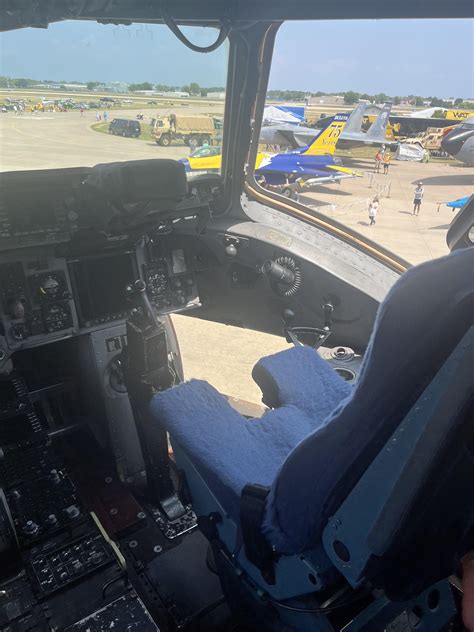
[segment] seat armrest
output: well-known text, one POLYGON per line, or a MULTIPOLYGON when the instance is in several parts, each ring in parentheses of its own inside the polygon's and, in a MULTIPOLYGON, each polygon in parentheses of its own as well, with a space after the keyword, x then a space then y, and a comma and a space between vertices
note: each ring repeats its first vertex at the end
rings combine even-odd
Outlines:
POLYGON ((288 405, 293 405, 305 411, 324 416, 332 411, 337 403, 352 392, 352 387, 334 371, 333 367, 313 349, 307 346, 302 346, 291 348, 270 356, 261 359, 255 366, 252 372, 252 377, 262 391, 262 400, 268 407, 275 408, 288 405), (322 406, 322 400, 327 400, 328 406, 322 406))

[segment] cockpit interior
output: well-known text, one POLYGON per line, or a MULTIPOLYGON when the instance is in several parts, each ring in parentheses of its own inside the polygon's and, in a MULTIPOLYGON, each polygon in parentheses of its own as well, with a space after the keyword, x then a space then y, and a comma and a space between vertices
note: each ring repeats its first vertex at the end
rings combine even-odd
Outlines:
MULTIPOLYGON (((254 132, 262 111, 273 37, 282 19, 324 19, 331 11, 350 18, 355 9, 347 3, 331 9, 312 2, 240 4, 174 2, 166 6, 119 2, 46 2, 42 8, 15 2, 0 11, 4 30, 44 25, 67 18, 117 22, 161 21, 177 32, 181 23, 220 24, 222 38, 230 41, 221 172, 186 176, 183 164, 172 159, 134 160, 82 167, 0 173, 0 632, 306 631, 329 632, 462 631, 460 561, 474 546, 473 310, 474 306, 472 229, 474 205, 472 196, 448 230, 449 256, 414 267, 375 243, 248 180, 258 147, 254 132), (292 347, 258 362, 252 375, 262 392, 262 406, 251 408, 200 380, 187 380, 172 317, 179 314, 285 337, 292 347)), ((393 6, 364 2, 357 7, 372 17, 445 17, 472 15, 470 3, 418 5, 402 1, 393 6)))

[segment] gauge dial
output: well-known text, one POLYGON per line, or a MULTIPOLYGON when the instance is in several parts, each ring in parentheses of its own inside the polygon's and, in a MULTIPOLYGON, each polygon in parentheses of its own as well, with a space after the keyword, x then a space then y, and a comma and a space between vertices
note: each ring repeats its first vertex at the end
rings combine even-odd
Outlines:
POLYGON ((39 287, 38 285, 38 292, 41 297, 50 299, 51 298, 56 298, 59 294, 62 288, 62 284, 59 278, 52 274, 42 277, 39 287))
POLYGON ((46 302, 55 300, 68 298, 68 288, 64 271, 60 270, 52 270, 47 272, 36 274, 31 277, 29 281, 32 292, 37 301, 42 302, 46 302))

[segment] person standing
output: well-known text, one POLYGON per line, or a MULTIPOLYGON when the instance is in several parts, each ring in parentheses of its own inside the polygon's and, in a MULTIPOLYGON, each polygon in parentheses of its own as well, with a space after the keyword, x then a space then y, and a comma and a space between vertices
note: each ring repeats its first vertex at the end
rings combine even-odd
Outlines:
POLYGON ((391 154, 389 150, 388 150, 384 153, 383 160, 383 171, 384 175, 387 175, 388 173, 389 168, 391 159, 391 154))
POLYGON ((108 113, 105 109, 103 113, 103 118, 104 122, 107 122, 108 118, 108 113))
POLYGON ((421 204, 423 199, 424 191, 423 183, 419 182, 415 190, 414 195, 414 201, 413 214, 415 215, 419 215, 421 204))
POLYGON ((374 171, 377 173, 381 172, 380 171, 380 166, 382 162, 382 155, 380 151, 381 150, 378 150, 375 156, 375 167, 374 171))
POLYGON ((379 199, 377 195, 369 202, 369 214, 370 226, 374 225, 376 223, 376 219, 379 206, 379 199))

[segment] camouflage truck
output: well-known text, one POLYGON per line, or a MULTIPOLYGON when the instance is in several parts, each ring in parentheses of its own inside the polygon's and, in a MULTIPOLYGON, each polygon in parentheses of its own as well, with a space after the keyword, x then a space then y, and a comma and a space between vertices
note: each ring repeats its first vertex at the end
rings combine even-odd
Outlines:
POLYGON ((441 142, 443 138, 452 128, 446 128, 428 127, 426 131, 416 137, 404 140, 403 143, 415 144, 419 144, 425 149, 431 152, 437 152, 441 150, 441 142))
POLYGON ((159 116, 151 122, 152 134, 155 138, 156 143, 162 146, 168 146, 173 142, 177 140, 182 140, 187 145, 193 149, 206 143, 211 144, 217 133, 218 127, 216 123, 216 119, 210 116, 186 116, 174 114, 167 116, 159 116))

